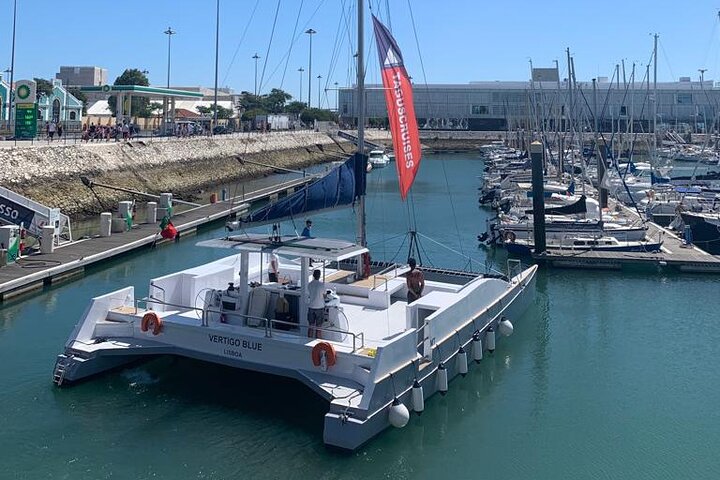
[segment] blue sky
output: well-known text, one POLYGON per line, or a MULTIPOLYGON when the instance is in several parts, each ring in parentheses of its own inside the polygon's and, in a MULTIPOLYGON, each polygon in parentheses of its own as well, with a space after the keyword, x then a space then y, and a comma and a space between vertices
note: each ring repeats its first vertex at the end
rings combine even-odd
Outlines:
MULTIPOLYGON (((419 55, 407 0, 367 0, 383 20, 388 20, 404 54, 408 70, 416 82, 424 82, 420 61, 424 62, 427 83, 464 83, 477 80, 527 80, 530 58, 535 66, 552 66, 554 60, 560 60, 561 74, 565 75, 565 47, 571 47, 579 80, 612 75, 613 66, 624 58, 628 69, 633 62, 644 65, 650 57, 653 31, 660 34, 659 80, 672 80, 682 76, 698 77, 698 68, 708 68, 704 78, 720 78, 720 28, 717 11, 720 4, 707 0, 681 2, 662 0, 606 0, 599 2, 560 0, 531 1, 527 0, 410 0, 420 47, 419 55)), ((111 83, 127 66, 148 70, 151 84, 166 84, 167 38, 162 32, 169 26, 178 32, 173 38, 171 84, 212 86, 214 71, 215 0, 122 0, 118 2, 78 0, 19 0, 15 78, 53 77, 59 65, 95 65, 108 68, 111 83)), ((348 33, 345 23, 355 24, 341 12, 353 10, 353 0, 280 0, 273 42, 269 43, 278 0, 221 0, 219 85, 253 91, 255 52, 261 56, 258 66, 263 91, 280 86, 297 96, 300 84, 298 67, 308 68, 308 34, 294 33, 311 27, 318 32, 313 38, 313 89, 317 89, 317 74, 323 75, 322 83, 346 85, 352 79, 349 35, 355 43, 355 33, 348 33), (292 44, 287 67, 285 59, 292 44)), ((0 0, 0 71, 10 65, 12 0, 0 0)), ((372 55, 368 64, 368 82, 379 82, 374 46, 367 42, 367 49, 372 55)), ((303 82, 304 98, 307 94, 307 70, 303 82)))

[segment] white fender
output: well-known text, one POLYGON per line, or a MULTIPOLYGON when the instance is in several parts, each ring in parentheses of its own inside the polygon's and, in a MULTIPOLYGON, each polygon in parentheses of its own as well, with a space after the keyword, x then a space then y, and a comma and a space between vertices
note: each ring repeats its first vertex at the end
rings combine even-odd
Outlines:
POLYGON ((478 364, 482 360, 483 356, 483 349, 481 337, 478 331, 473 335, 472 346, 472 350, 473 358, 478 364))
POLYGON ((438 383, 438 389, 441 395, 445 395, 448 390, 448 373, 444 363, 440 363, 438 367, 437 373, 438 383))
POLYGON ((391 425, 397 428, 401 428, 406 426, 409 420, 410 416, 409 412, 406 406, 400 402, 396 397, 389 409, 389 421, 391 425))
POLYGON ((512 335, 512 334, 514 330, 513 324, 505 317, 503 317, 499 324, 498 331, 499 329, 500 334, 507 337, 508 336, 512 335))
POLYGON ((412 399, 412 406, 414 411, 420 416, 424 410, 424 394, 423 387, 419 383, 416 378, 413 384, 411 395, 412 399))
POLYGON ((492 353, 495 349, 495 333, 493 329, 489 328, 486 332, 486 342, 485 340, 487 350, 492 353))
POLYGON ((461 375, 464 376, 468 373, 468 365, 467 354, 463 347, 461 346, 458 352, 457 357, 458 370, 461 375))

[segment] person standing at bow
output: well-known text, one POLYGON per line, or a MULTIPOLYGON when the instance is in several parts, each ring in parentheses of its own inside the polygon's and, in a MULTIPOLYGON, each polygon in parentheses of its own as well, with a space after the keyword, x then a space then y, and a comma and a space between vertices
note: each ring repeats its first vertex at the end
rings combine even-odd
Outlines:
POLYGON ((421 297, 425 286, 424 274, 420 270, 416 268, 417 264, 415 258, 409 258, 408 263, 410 270, 406 276, 406 282, 408 290, 407 299, 408 305, 421 297))

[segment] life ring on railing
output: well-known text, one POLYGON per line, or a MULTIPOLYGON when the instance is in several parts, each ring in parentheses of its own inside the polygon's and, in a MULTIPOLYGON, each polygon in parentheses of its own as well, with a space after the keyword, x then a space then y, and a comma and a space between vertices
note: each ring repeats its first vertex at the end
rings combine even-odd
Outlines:
POLYGON ((514 243, 516 239, 516 234, 512 231, 508 230, 504 232, 503 237, 505 241, 510 243, 514 243))
POLYGON ((160 317, 154 312, 150 311, 145 314, 142 319, 141 326, 141 330, 146 333, 148 330, 152 330, 153 335, 158 335, 162 331, 163 323, 160 317))
POLYGON ((336 364, 337 356, 333 346, 327 342, 319 342, 313 347, 311 355, 312 357, 312 361, 315 366, 323 366, 323 355, 325 359, 325 364, 324 369, 332 366, 336 364))

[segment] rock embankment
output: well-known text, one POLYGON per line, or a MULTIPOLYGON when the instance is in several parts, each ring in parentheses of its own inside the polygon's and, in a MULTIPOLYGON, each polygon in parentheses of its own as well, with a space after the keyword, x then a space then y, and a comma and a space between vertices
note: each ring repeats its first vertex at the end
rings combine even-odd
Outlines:
MULTIPOLYGON (((82 184, 80 177, 85 175, 97 182, 156 194, 167 191, 186 198, 209 186, 262 176, 271 172, 271 168, 239 163, 236 156, 278 167, 299 168, 327 161, 332 157, 326 152, 338 152, 338 146, 325 134, 309 132, 275 132, 268 134, 254 134, 147 141, 142 139, 126 143, 97 143, 0 148, 0 184, 32 199, 52 207, 58 207, 65 213, 76 216, 95 213, 101 210, 98 200, 91 191, 82 184), (317 146, 322 145, 325 153, 317 146)), ((128 196, 105 189, 94 189, 103 203, 109 205, 128 196)))

